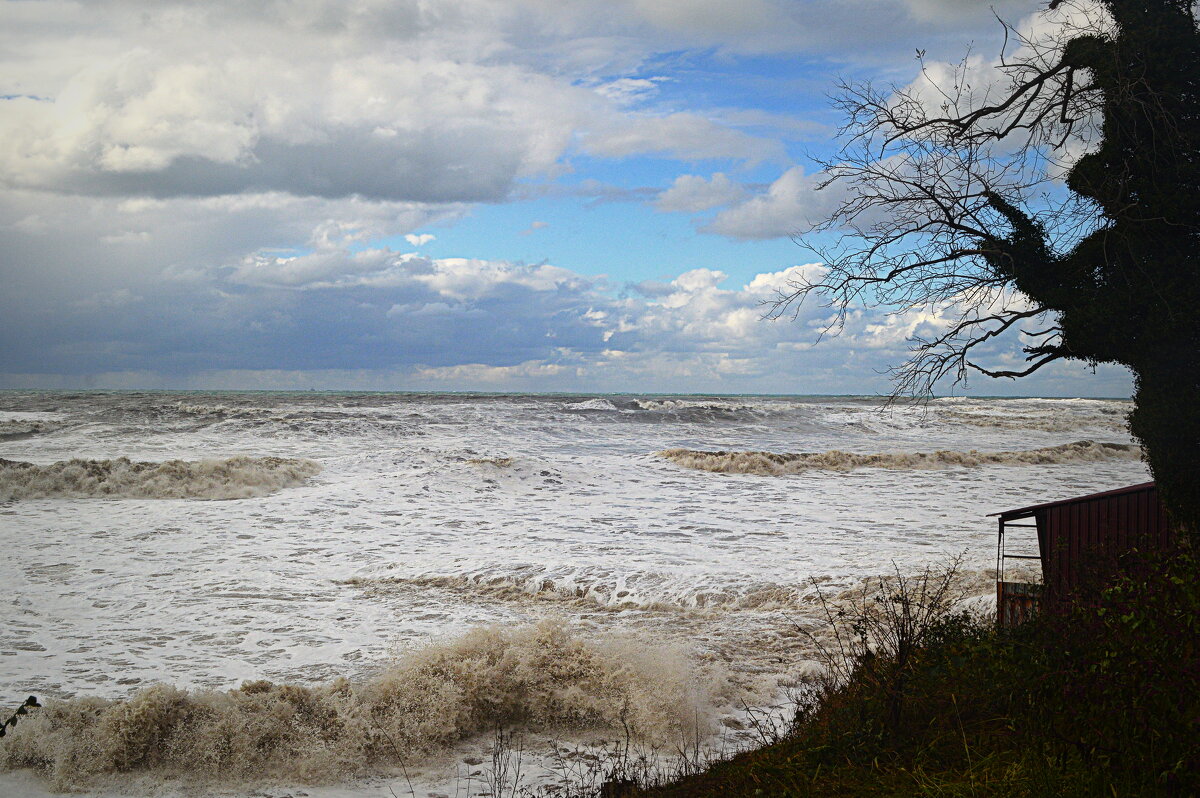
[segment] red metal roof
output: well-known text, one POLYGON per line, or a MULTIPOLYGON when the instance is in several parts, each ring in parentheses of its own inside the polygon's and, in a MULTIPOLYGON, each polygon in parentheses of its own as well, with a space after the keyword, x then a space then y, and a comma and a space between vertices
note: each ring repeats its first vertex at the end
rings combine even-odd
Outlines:
POLYGON ((1004 521, 1015 520, 1033 515, 1036 511, 1064 505, 1084 502, 1147 490, 1155 487, 1155 482, 1148 482, 1097 493, 1049 502, 1032 505, 1026 507, 989 514, 989 517, 999 516, 1004 521))

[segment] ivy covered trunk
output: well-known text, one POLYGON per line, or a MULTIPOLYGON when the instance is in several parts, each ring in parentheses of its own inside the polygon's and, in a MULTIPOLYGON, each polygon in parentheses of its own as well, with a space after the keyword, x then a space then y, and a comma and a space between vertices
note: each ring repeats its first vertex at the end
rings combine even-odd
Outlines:
POLYGON ((1190 353, 1177 353, 1181 359, 1191 359, 1190 367, 1177 369, 1150 368, 1138 377, 1135 408, 1130 417, 1132 433, 1143 442, 1148 462, 1159 488, 1159 494, 1171 518, 1179 527, 1184 543, 1196 548, 1200 543, 1200 407, 1200 380, 1195 362, 1197 356, 1195 349, 1190 353))

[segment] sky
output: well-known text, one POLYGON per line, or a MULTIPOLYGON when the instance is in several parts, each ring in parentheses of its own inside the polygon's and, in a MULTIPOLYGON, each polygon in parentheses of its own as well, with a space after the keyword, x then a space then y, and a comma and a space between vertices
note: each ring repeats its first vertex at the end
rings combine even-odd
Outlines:
MULTIPOLYGON (((314 389, 833 394, 887 393, 887 369, 905 360, 908 337, 937 330, 946 320, 921 308, 855 308, 841 336, 820 337, 831 311, 813 300, 780 320, 764 318, 778 290, 822 267, 793 237, 832 209, 830 192, 819 192, 819 159, 835 154, 840 120, 830 101, 840 80, 904 86, 918 78, 918 48, 928 64, 999 52, 1003 32, 994 15, 1022 25, 1042 4, 1023 0, 684 0, 155 0, 2 0, 0 24, 0 388, 314 389)), ((1062 362, 1022 382, 977 379, 939 391, 983 395, 1128 396, 1131 380, 1121 369, 1062 362)), ((1010 342, 990 353, 997 365, 1020 362, 1010 342)))

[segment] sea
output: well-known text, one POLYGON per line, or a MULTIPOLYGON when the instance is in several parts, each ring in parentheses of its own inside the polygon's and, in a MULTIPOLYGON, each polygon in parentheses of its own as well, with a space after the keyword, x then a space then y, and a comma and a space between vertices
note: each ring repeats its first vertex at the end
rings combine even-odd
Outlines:
POLYGON ((5 717, 30 694, 41 701, 0 743, 0 793, 39 795, 65 789, 96 795, 484 795, 496 791, 498 738, 530 756, 520 783, 543 788, 611 739, 635 739, 665 759, 689 745, 736 747, 787 691, 821 668, 813 631, 828 623, 829 603, 883 577, 908 577, 955 560, 964 597, 985 610, 994 589, 997 527, 993 512, 1147 481, 1147 470, 1126 428, 1127 400, 945 397, 907 405, 861 396, 552 395, 298 392, 48 392, 0 391, 0 706, 5 717), (167 745, 154 735, 182 717, 185 728, 167 745))

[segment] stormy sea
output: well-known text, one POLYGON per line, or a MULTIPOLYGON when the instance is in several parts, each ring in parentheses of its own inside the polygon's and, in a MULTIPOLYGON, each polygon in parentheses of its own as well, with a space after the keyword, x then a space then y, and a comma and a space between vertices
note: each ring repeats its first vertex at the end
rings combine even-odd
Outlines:
POLYGON ((962 590, 984 608, 993 590, 997 511, 1145 481, 1148 473, 1125 428, 1126 400, 941 398, 893 408, 877 397, 87 392, 5 392, 0 400, 0 714, 34 694, 40 701, 0 745, 0 792, 35 795, 66 789, 92 794, 486 795, 498 734, 520 735, 529 785, 548 784, 605 740, 629 736, 663 756, 690 745, 736 746, 815 664, 814 638, 827 602, 881 575, 907 574, 958 557, 962 590))

